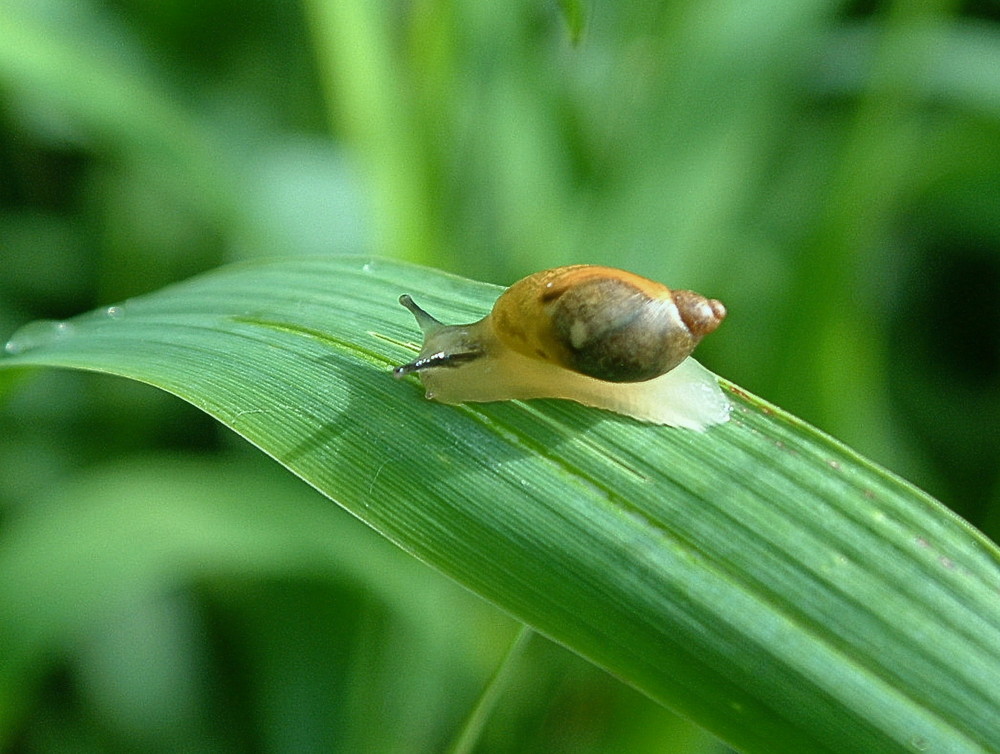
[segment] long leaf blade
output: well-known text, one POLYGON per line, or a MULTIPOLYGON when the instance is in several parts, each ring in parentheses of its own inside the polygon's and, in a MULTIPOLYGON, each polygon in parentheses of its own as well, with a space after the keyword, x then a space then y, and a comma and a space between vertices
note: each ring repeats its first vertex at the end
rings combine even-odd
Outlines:
POLYGON ((390 379, 389 368, 412 357, 418 335, 396 297, 409 291, 445 321, 471 321, 487 311, 498 289, 418 267, 385 261, 342 258, 286 260, 235 266, 63 323, 37 323, 13 336, 0 366, 59 366, 107 372, 158 385, 207 411, 396 543, 537 628, 747 751, 986 751, 1000 747, 994 716, 1000 705, 1000 562, 995 546, 939 504, 826 436, 731 385, 734 419, 704 434, 654 427, 559 400, 448 407, 424 401, 417 385, 390 379))

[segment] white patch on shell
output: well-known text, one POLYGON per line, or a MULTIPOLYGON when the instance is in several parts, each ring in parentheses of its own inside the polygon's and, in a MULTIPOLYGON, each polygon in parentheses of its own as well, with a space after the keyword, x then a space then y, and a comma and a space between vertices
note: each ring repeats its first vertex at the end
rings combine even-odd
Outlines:
POLYGON ((585 322, 578 319, 571 324, 569 335, 570 345, 575 349, 581 349, 586 343, 589 336, 589 330, 585 322))
POLYGON ((672 298, 665 298, 661 300, 665 307, 671 322, 671 326, 686 332, 689 332, 687 325, 685 324, 678 307, 672 298))

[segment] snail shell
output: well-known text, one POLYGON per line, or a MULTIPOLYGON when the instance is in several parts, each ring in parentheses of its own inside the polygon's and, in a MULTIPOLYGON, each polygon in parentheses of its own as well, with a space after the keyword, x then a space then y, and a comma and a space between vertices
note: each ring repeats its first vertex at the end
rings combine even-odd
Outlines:
POLYGON ((687 290, 674 291, 659 283, 619 269, 589 265, 577 265, 542 271, 515 283, 498 298, 490 314, 474 324, 445 326, 404 295, 399 301, 413 313, 425 337, 419 358, 394 370, 396 378, 418 371, 428 397, 446 403, 476 402, 549 397, 563 398, 629 415, 643 421, 699 429, 728 420, 730 406, 715 377, 689 356, 703 336, 715 330, 727 313, 722 303, 687 290))

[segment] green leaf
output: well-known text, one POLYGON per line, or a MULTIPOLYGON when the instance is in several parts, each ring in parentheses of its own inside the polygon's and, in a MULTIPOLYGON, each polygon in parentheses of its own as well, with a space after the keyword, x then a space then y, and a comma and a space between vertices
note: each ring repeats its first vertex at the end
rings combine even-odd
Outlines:
POLYGON ((392 380, 389 368, 412 358, 420 335, 396 297, 408 291, 444 321, 472 321, 488 310, 499 289, 423 268, 379 260, 323 257, 237 265, 63 323, 35 323, 14 335, 0 366, 58 366, 120 375, 161 387, 205 410, 393 541, 519 618, 746 751, 984 751, 1000 749, 1000 566, 997 550, 988 540, 926 495, 780 410, 726 383, 735 404, 732 421, 703 433, 646 425, 613 414, 557 400, 450 406, 425 401, 417 382, 392 380))

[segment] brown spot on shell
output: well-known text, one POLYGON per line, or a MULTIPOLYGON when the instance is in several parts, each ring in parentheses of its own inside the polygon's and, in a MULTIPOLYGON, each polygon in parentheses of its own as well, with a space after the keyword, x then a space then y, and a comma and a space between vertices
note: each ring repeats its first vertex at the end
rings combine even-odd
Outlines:
POLYGON ((566 292, 567 288, 564 286, 556 286, 550 283, 543 288, 541 293, 538 299, 544 304, 548 304, 557 300, 566 292))
POLYGON ((501 329, 509 337, 521 341, 526 341, 528 337, 527 333, 523 326, 510 316, 507 310, 494 311, 492 316, 496 318, 495 326, 501 329))

